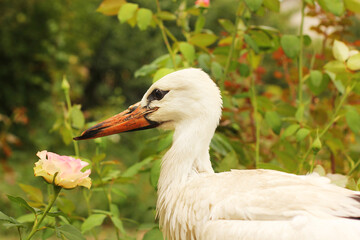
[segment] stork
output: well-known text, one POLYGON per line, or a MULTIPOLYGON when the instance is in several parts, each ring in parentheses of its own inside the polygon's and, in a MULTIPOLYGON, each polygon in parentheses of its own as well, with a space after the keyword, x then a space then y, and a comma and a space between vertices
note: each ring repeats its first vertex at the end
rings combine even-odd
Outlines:
POLYGON ((153 84, 138 103, 131 106, 126 110, 86 130, 76 140, 90 139, 128 131, 142 130, 155 127, 174 130, 172 146, 163 157, 158 185, 157 214, 164 238, 171 240, 200 239, 208 240, 215 239, 274 240, 298 240, 360 239, 360 193, 332 185, 329 179, 313 174, 300 176, 272 170, 255 169, 249 170, 232 170, 228 172, 215 173, 211 165, 209 153, 209 145, 219 121, 221 115, 222 101, 219 89, 206 73, 199 69, 190 68, 170 73, 153 84))

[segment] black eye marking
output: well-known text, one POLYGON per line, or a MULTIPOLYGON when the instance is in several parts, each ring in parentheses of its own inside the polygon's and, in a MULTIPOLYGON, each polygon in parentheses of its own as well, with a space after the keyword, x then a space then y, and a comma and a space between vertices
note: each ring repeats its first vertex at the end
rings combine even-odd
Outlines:
POLYGON ((151 93, 147 98, 148 102, 150 102, 154 100, 160 100, 170 91, 165 91, 157 89, 154 89, 151 93))

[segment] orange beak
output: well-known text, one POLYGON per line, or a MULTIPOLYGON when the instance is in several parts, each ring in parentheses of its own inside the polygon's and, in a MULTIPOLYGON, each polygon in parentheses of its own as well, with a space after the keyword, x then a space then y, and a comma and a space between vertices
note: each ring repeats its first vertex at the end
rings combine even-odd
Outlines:
POLYGON ((80 140, 91 139, 110 135, 123 132, 133 131, 147 129, 156 127, 160 125, 160 123, 152 121, 147 118, 147 115, 157 110, 159 108, 148 109, 145 107, 140 107, 140 103, 138 103, 131 106, 126 110, 114 116, 109 118, 86 130, 79 136, 74 138, 74 140, 80 140))

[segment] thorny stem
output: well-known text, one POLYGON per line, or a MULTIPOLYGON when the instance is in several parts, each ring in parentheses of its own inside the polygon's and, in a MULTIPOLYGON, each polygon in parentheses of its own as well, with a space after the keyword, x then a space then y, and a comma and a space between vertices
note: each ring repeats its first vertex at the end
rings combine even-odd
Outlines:
MULTIPOLYGON (((239 21, 241 17, 240 17, 238 12, 240 8, 240 4, 243 2, 240 2, 239 5, 238 9, 236 11, 235 27, 233 32, 232 35, 232 41, 230 47, 229 53, 227 59, 225 67, 224 72, 223 78, 226 78, 227 74, 228 74, 232 58, 235 45, 236 36, 238 31, 238 27, 239 21)), ((223 85, 222 83, 221 85, 223 85)))
POLYGON ((310 170, 309 172, 312 173, 314 168, 316 157, 317 154, 315 153, 314 152, 311 163, 310 170))
POLYGON ((252 74, 251 77, 251 89, 250 87, 251 93, 251 102, 253 106, 253 116, 255 120, 255 167, 256 169, 259 165, 260 161, 260 125, 258 109, 257 97, 256 92, 255 84, 256 77, 254 73, 253 72, 254 70, 252 64, 252 55, 253 54, 249 53, 250 64, 251 70, 250 68, 252 74))
MULTIPOLYGON (((88 216, 92 215, 91 214, 90 197, 91 199, 91 190, 88 192, 90 192, 90 196, 88 195, 87 194, 86 189, 83 189, 83 194, 86 204, 88 212, 88 216)), ((99 239, 97 238, 97 234, 94 230, 93 228, 91 231, 91 233, 94 237, 94 239, 99 239)))
MULTIPOLYGON (((301 15, 300 33, 299 31, 300 38, 300 50, 298 60, 298 73, 299 83, 298 102, 298 106, 301 106, 303 102, 303 89, 302 91, 303 85, 303 31, 304 19, 305 15, 304 12, 305 6, 306 4, 304 0, 302 2, 301 15)), ((299 118, 302 119, 303 115, 299 118)))
POLYGON ((252 77, 251 93, 252 97, 252 102, 254 109, 254 115, 256 131, 256 135, 255 152, 255 165, 256 169, 259 165, 260 161, 259 153, 260 151, 260 124, 258 116, 258 112, 257 99, 255 85, 255 77, 252 77))
MULTIPOLYGON (((70 96, 69 89, 64 89, 64 93, 66 101, 67 109, 68 113, 70 113, 72 108, 72 106, 70 96)), ((78 142, 74 140, 73 141, 75 154, 77 158, 80 156, 79 153, 79 149, 78 142)), ((69 126, 71 133, 72 137, 74 137, 75 136, 73 132, 73 130, 70 123, 69 126)), ((69 117, 68 115, 68 118, 66 120, 70 122, 69 117)))
POLYGON ((18 232, 19 236, 19 239, 22 240, 22 237, 20 227, 17 227, 18 232))
MULTIPOLYGON (((318 137, 320 140, 329 129, 340 117, 338 114, 349 94, 352 90, 355 87, 356 83, 349 86, 347 87, 345 91, 345 93, 340 100, 334 112, 333 113, 329 122, 321 132, 318 137)), ((305 154, 301 160, 299 168, 299 172, 301 172, 303 168, 303 165, 305 161, 308 157, 311 152, 312 148, 312 145, 310 144, 308 149, 305 154)))
MULTIPOLYGON (((158 24, 161 31, 164 42, 169 53, 170 54, 174 69, 176 69, 176 61, 175 57, 174 52, 173 52, 167 37, 167 33, 166 35, 167 31, 169 35, 169 31, 165 29, 164 24, 163 26, 163 22, 160 18, 159 20, 159 24, 158 24)), ((162 11, 161 10, 159 0, 156 0, 157 7, 157 11, 158 13, 162 11)))
MULTIPOLYGON (((95 169, 100 181, 102 188, 103 191, 107 199, 108 203, 109 210, 111 209, 111 205, 112 201, 110 192, 107 192, 104 186, 105 186, 103 179, 101 175, 101 172, 100 167, 98 161, 95 165, 95 169)), ((120 238, 119 230, 118 230, 115 225, 115 230, 117 239, 119 240, 120 238)), ((96 149, 97 155, 99 152, 99 147, 97 147, 96 149)))
POLYGON ((35 220, 34 224, 30 233, 26 239, 29 240, 32 238, 35 233, 39 230, 38 228, 39 226, 42 222, 52 207, 58 196, 62 188, 58 186, 54 185, 53 184, 54 188, 54 192, 51 196, 50 200, 44 211, 44 212, 39 220, 35 219, 35 220))

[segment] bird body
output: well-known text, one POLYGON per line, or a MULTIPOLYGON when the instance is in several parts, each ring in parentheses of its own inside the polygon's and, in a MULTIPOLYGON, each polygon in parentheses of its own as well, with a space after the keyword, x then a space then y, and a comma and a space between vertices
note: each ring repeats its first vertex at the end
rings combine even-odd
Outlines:
POLYGON ((357 239, 355 238, 344 238, 344 225, 350 228, 349 236, 360 236, 360 221, 345 218, 356 218, 359 214, 359 203, 354 192, 331 184, 329 179, 315 174, 304 176, 298 176, 271 170, 255 169, 257 170, 233 170, 229 172, 215 173, 202 173, 192 176, 182 185, 173 186, 167 191, 163 192, 159 191, 158 208, 158 215, 165 234, 169 239, 315 239, 316 234, 323 236, 335 230, 338 234, 331 233, 330 238, 319 237, 318 239, 357 239), (227 235, 235 238, 223 238, 227 235), (329 229, 329 224, 334 227, 329 229))
POLYGON ((165 129, 174 129, 173 144, 163 157, 158 185, 157 216, 165 238, 171 240, 190 239, 194 240, 229 239, 259 240, 330 239, 360 239, 360 193, 332 185, 329 179, 313 174, 302 176, 271 170, 256 169, 252 170, 232 170, 228 172, 214 173, 209 156, 209 145, 220 119, 222 102, 219 89, 207 74, 198 69, 185 69, 170 74, 155 82, 145 94, 141 101, 123 112, 85 131, 78 139, 94 138, 120 132, 157 127, 165 129))

